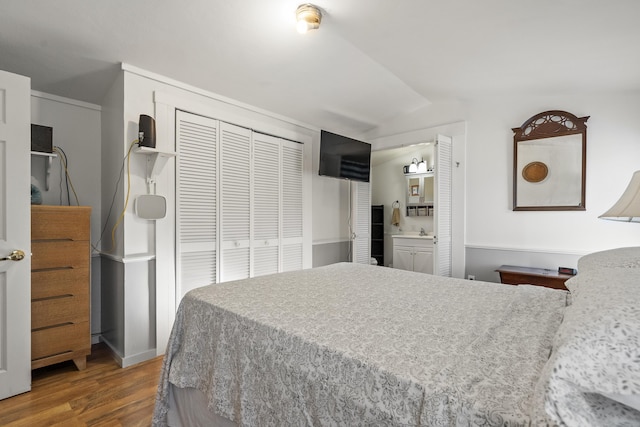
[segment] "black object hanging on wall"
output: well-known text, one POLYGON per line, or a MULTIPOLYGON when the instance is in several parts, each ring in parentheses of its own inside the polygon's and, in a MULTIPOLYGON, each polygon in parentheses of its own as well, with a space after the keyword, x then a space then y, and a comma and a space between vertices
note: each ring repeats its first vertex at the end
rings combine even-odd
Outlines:
POLYGON ((139 118, 139 145, 152 148, 155 148, 156 144, 156 137, 155 120, 151 117, 147 115, 141 114, 139 118))
POLYGON ((53 152, 52 140, 53 128, 51 127, 34 124, 31 124, 31 151, 49 153, 53 152))

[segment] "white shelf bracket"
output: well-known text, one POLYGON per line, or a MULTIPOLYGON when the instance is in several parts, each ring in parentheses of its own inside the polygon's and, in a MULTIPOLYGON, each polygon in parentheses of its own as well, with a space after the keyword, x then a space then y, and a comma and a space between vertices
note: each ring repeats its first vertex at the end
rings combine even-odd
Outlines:
POLYGON ((139 146, 134 148, 133 152, 140 154, 144 154, 147 156, 146 165, 146 181, 149 186, 155 185, 157 175, 162 171, 168 160, 176 156, 176 152, 165 152, 157 150, 153 148, 139 146))
POLYGON ((50 180, 53 158, 58 156, 54 153, 47 153, 43 152, 31 151, 31 155, 33 155, 41 157, 45 157, 45 188, 47 192, 50 188, 50 180))

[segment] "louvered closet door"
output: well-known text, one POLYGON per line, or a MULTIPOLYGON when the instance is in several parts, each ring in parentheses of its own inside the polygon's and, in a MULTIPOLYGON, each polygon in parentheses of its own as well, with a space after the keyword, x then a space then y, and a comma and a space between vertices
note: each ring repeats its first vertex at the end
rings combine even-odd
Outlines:
POLYGON ((352 253, 352 261, 355 263, 370 264, 370 222, 371 207, 370 184, 366 182, 351 181, 350 185, 351 189, 352 207, 351 211, 352 253))
POLYGON ((251 138, 252 130, 226 123, 220 122, 221 190, 221 217, 220 228, 221 240, 220 277, 222 282, 250 277, 250 252, 251 218, 250 206, 251 202, 251 138))
POLYGON ((282 140, 268 135, 253 133, 253 140, 253 235, 252 246, 253 254, 252 263, 253 269, 252 276, 259 276, 279 272, 279 266, 280 206, 281 192, 280 153, 282 140))
POLYGON ((177 293, 180 300, 191 289, 216 282, 217 212, 217 153, 218 121, 180 111, 176 111, 176 139, 178 148, 177 167, 176 251, 177 293))
POLYGON ((282 156, 281 160, 282 182, 282 271, 300 270, 303 266, 303 144, 290 141, 282 140, 282 156))
POLYGON ((452 177, 452 141, 450 137, 437 135, 435 147, 435 157, 434 204, 435 208, 434 213, 434 274, 444 276, 451 276, 452 272, 452 177))

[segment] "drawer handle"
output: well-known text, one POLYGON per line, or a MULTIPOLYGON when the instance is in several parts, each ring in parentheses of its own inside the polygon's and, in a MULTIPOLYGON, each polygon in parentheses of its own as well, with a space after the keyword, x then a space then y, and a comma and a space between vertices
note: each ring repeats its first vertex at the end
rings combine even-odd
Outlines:
POLYGON ((25 253, 21 250, 14 250, 9 255, 5 257, 0 259, 0 261, 5 261, 9 260, 14 261, 19 261, 25 258, 25 253))

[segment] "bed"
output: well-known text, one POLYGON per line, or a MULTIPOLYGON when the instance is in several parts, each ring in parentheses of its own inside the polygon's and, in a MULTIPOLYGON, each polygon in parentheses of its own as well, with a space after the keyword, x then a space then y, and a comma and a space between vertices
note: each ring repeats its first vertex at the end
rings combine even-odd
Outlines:
POLYGON ((583 257, 578 264, 580 274, 568 282, 569 292, 526 285, 515 286, 434 276, 381 267, 345 263, 207 286, 190 291, 181 302, 164 359, 153 418, 153 425, 189 426, 204 425, 234 426, 293 425, 328 426, 417 426, 640 425, 640 358, 638 336, 640 329, 640 248, 629 248, 583 257))

